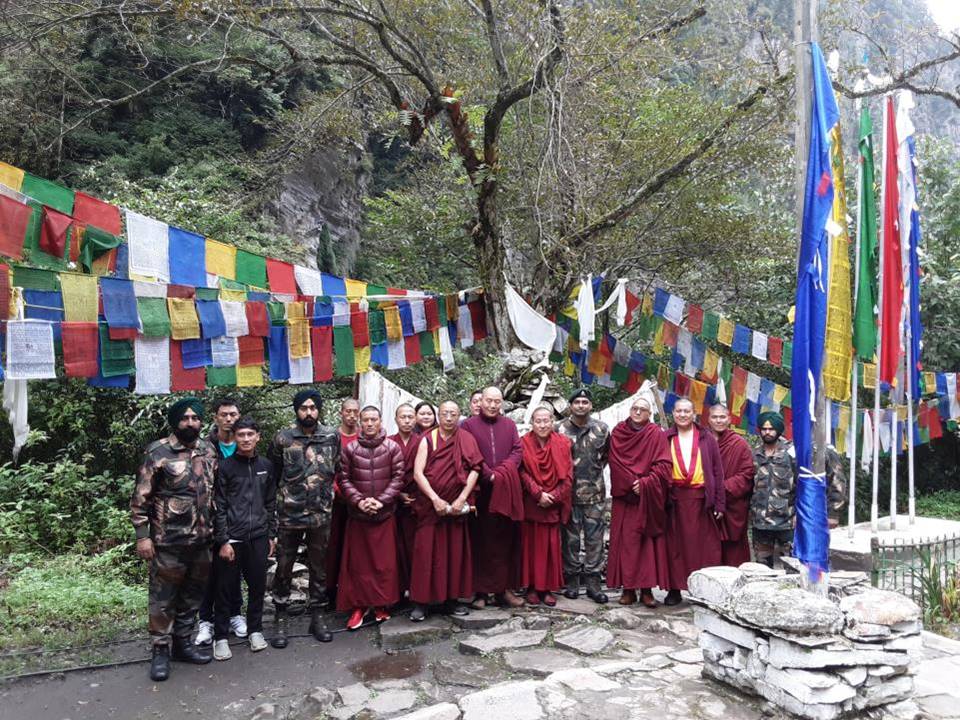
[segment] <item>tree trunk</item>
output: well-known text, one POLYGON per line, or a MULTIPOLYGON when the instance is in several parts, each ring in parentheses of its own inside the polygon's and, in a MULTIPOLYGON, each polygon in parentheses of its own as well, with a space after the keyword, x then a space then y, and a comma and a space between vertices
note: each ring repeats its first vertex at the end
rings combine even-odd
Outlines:
POLYGON ((479 185, 477 203, 477 221, 473 230, 473 239, 477 252, 479 278, 485 290, 484 295, 486 309, 493 343, 498 350, 505 351, 516 345, 517 341, 511 326, 506 302, 505 253, 497 218, 497 184, 495 180, 487 178, 479 185))

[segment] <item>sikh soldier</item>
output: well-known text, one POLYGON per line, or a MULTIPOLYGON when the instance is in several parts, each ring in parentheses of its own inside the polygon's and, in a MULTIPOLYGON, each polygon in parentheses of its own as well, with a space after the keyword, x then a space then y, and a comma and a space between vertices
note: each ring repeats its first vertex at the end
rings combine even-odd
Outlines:
POLYGON ((565 587, 563 593, 569 600, 578 597, 581 575, 585 581, 587 595, 598 604, 608 603, 608 597, 601 589, 601 572, 605 526, 603 514, 605 499, 605 485, 602 471, 606 464, 609 450, 610 432, 606 424, 591 417, 592 397, 588 389, 580 388, 569 397, 570 416, 558 424, 557 431, 571 440, 574 477, 571 514, 568 522, 562 527, 562 538, 565 587), (581 548, 584 552, 581 564, 581 548))
POLYGON ((329 605, 325 564, 329 538, 334 478, 340 468, 340 436, 337 430, 318 423, 322 399, 315 389, 305 389, 295 395, 293 405, 296 416, 295 424, 277 433, 269 453, 276 474, 279 497, 277 508, 279 530, 277 540, 277 562, 272 593, 275 610, 274 633, 271 643, 275 648, 287 647, 287 615, 293 568, 301 541, 306 542, 309 577, 309 609, 311 613, 310 633, 320 642, 328 642, 332 637, 322 621, 321 611, 329 605))
POLYGON ((797 469, 793 444, 782 437, 785 422, 779 413, 765 412, 758 417, 758 429, 762 445, 753 452, 756 469, 750 515, 754 561, 773 567, 776 559, 791 552, 794 527, 797 469))
POLYGON ((213 660, 208 647, 195 646, 191 641, 196 615, 203 597, 211 564, 213 486, 218 463, 214 448, 200 436, 203 407, 199 399, 188 397, 172 403, 166 415, 173 434, 147 445, 130 502, 132 523, 137 537, 136 549, 139 556, 150 562, 149 583, 149 630, 153 643, 150 679, 162 682, 170 676, 170 658, 196 664, 204 664, 213 660))

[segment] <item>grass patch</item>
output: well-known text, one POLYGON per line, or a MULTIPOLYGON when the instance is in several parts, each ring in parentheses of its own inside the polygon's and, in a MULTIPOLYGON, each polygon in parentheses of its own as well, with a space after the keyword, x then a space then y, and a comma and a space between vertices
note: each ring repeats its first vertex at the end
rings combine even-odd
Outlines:
POLYGON ((960 520, 960 490, 939 490, 930 494, 918 496, 916 500, 916 511, 919 516, 942 518, 952 520, 960 520))

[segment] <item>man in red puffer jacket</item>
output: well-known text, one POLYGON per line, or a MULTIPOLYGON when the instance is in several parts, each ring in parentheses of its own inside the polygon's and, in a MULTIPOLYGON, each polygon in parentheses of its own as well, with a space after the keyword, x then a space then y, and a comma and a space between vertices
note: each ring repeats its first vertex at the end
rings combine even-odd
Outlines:
POLYGON ((360 433, 357 439, 342 447, 340 487, 349 510, 340 565, 337 610, 351 612, 347 624, 349 630, 360 628, 367 613, 372 610, 378 623, 390 618, 387 608, 400 600, 400 587, 394 511, 404 478, 403 452, 399 445, 385 436, 378 407, 367 406, 360 412, 360 433))

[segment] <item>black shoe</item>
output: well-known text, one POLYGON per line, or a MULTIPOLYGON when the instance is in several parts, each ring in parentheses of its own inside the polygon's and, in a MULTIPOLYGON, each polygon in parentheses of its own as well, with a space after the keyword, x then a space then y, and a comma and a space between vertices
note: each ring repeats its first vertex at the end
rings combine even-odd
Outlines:
POLYGON ((465 616, 469 615, 469 610, 456 600, 448 600, 445 609, 446 614, 457 616, 465 616))
POLYGON ((317 641, 325 643, 332 641, 333 635, 326 626, 322 614, 318 609, 313 611, 308 632, 315 637, 317 641))
POLYGON ((609 602, 608 596, 602 591, 599 577, 589 577, 586 584, 586 595, 597 604, 605 604, 609 602))
POLYGON ((210 663, 213 658, 209 646, 197 646, 192 643, 189 638, 184 640, 174 637, 173 642, 172 659, 183 662, 200 665, 210 663))
POLYGON ((270 641, 271 646, 276 649, 281 649, 286 648, 288 644, 287 631, 287 615, 285 606, 277 605, 275 611, 273 629, 273 635, 270 641))
POLYGON ((152 657, 150 669, 150 679, 154 681, 164 681, 168 679, 170 672, 170 658, 169 647, 166 645, 154 645, 152 651, 152 657))
POLYGON ((317 610, 326 611, 333 609, 333 602, 330 595, 325 591, 314 600, 312 598, 309 604, 311 611, 317 610))
POLYGON ((579 595, 579 587, 577 583, 567 583, 562 592, 563 596, 568 599, 577 599, 579 595))
POLYGON ((413 622, 420 622, 426 619, 426 607, 417 603, 411 611, 409 615, 409 619, 413 622))
POLYGON ((669 590, 666 597, 663 602, 664 605, 670 606, 674 606, 679 604, 682 602, 682 598, 680 590, 669 590))

